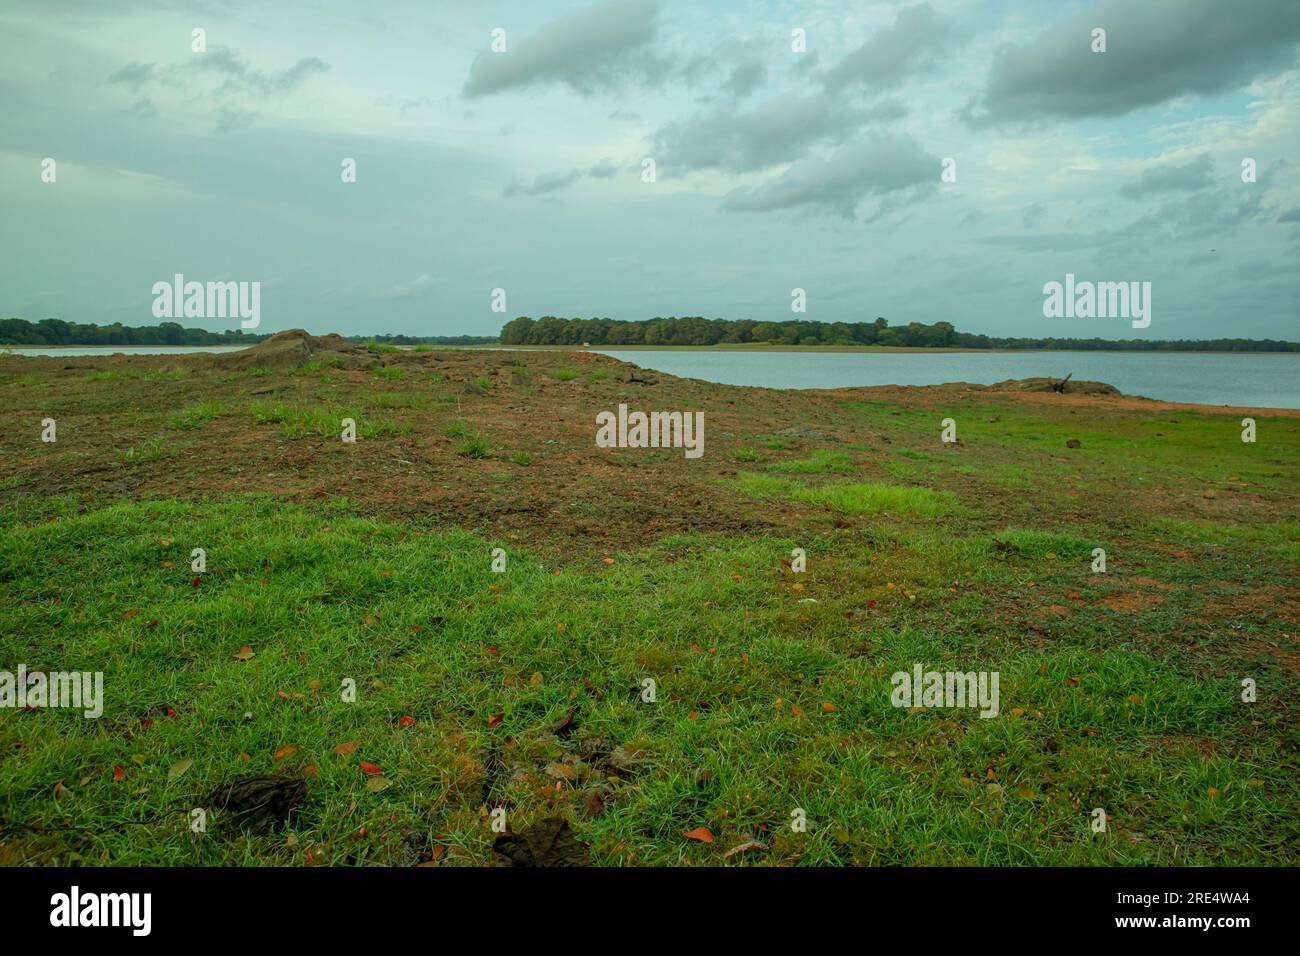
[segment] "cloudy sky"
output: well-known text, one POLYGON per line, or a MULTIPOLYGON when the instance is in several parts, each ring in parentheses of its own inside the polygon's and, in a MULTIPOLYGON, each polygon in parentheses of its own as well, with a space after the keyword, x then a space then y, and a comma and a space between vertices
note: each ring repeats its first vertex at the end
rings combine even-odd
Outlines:
MULTIPOLYGON (((732 0, 292 2, 105 0, 4 0, 0 19, 0 316, 153 325, 151 285, 172 278, 262 282, 262 332, 295 327, 346 333, 492 334, 516 314, 642 319, 665 314, 765 319, 951 321, 961 330, 1000 335, 1300 338, 1300 4, 1294 0, 1103 0, 1093 2, 732 0), (1043 285, 1070 272, 1080 279, 1152 282, 1152 326, 1137 332, 1122 321, 1043 318, 1043 285), (791 315, 791 289, 806 289, 807 315, 791 315), (493 288, 506 289, 507 315, 491 311, 493 288), (42 159, 57 161, 57 182, 41 182, 42 159), (342 182, 342 161, 356 160, 357 182, 342 182), (1105 29, 1106 52, 1093 53, 1093 29, 1105 29), (206 52, 192 51, 193 29, 205 30, 206 52), (1256 182, 1242 182, 1244 159, 1254 160, 1256 182), (955 160, 955 181, 943 182, 944 160, 955 160)), ((193 318, 184 324, 221 330, 230 320, 193 318)))

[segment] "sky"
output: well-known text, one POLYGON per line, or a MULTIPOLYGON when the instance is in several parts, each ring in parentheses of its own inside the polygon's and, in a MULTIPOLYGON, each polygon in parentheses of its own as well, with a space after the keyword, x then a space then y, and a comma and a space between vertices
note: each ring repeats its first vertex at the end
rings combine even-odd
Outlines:
MULTIPOLYGON (((950 322, 963 331, 1005 336, 1136 338, 1300 338, 1300 4, 1294 0, 940 0, 904 2, 610 0, 606 2, 402 0, 381 3, 216 0, 4 0, 0 23, 0 317, 155 325, 153 285, 181 272, 188 281, 261 282, 260 333, 293 328, 348 334, 493 335, 515 315, 643 319, 668 315, 765 320, 950 322), (1151 283, 1151 325, 1136 331, 1125 319, 1045 318, 1044 284, 1075 280, 1151 283), (806 312, 792 313, 793 289, 803 289, 806 312)), ((181 323, 219 331, 239 323, 205 316, 181 323)))

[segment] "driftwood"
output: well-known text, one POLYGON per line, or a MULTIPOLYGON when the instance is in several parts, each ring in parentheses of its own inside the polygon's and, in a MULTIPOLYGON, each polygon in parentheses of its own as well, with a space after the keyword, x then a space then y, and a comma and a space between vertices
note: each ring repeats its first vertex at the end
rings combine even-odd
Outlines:
POLYGON ((1053 391, 1059 394, 1063 394, 1067 383, 1072 376, 1072 373, 1068 373, 1067 377, 1059 382, 1052 382, 1051 387, 1053 391))

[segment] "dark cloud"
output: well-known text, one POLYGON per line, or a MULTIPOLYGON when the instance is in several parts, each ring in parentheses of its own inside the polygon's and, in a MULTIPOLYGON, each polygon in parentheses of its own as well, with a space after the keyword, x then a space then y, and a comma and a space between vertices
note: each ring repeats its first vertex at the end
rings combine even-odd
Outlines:
POLYGON ((737 65, 733 68, 727 81, 723 86, 724 91, 730 94, 737 99, 742 99, 757 89, 765 82, 767 74, 766 67, 763 62, 755 60, 737 65))
POLYGON ((900 9, 892 26, 882 30, 824 74, 822 80, 828 90, 837 92, 851 86, 862 85, 871 90, 877 90, 898 87, 906 75, 934 61, 952 37, 951 29, 939 17, 928 2, 900 9))
POLYGON ((516 39, 506 34, 506 52, 483 52, 474 60, 462 94, 471 98, 539 84, 563 84, 584 95, 618 88, 631 79, 656 80, 666 72, 666 66, 650 48, 658 29, 659 0, 610 0, 554 22, 529 38, 516 39))
POLYGON ((246 93, 261 97, 284 94, 292 91, 313 75, 329 71, 329 65, 317 57, 306 57, 299 60, 292 66, 282 71, 268 73, 251 68, 244 60, 228 48, 217 48, 205 53, 193 55, 192 68, 202 72, 213 72, 224 76, 225 80, 217 91, 219 94, 246 93))
POLYGON ((805 206, 817 208, 851 218, 862 201, 874 197, 881 201, 872 219, 890 210, 909 198, 916 198, 938 185, 941 170, 939 158, 926 153, 917 141, 909 137, 898 136, 863 141, 841 149, 827 159, 808 157, 793 164, 784 173, 755 188, 733 190, 723 199, 722 208, 727 211, 768 211, 805 206))
POLYGON ((618 167, 608 159, 604 159, 590 167, 587 171, 587 175, 593 178, 598 178, 603 179, 612 178, 618 172, 618 167))
POLYGON ((1168 165, 1147 169, 1134 182, 1124 185, 1120 190, 1123 195, 1130 198, 1140 198, 1154 193, 1184 191, 1195 191, 1207 187, 1213 183, 1212 162, 1208 152, 1183 165, 1168 165))
POLYGON ((134 62, 122 68, 110 76, 108 82, 125 84, 129 86, 136 87, 153 79, 156 67, 156 63, 146 63, 134 62))
POLYGON ((977 125, 996 122, 1117 116, 1188 94, 1210 95, 1237 88, 1253 79, 1293 65, 1296 44, 1300 41, 1300 4, 1293 0, 1102 0, 1094 7, 1048 29, 1029 47, 1004 46, 994 59, 982 96, 964 111, 968 120, 977 125), (1092 28, 1106 29, 1107 52, 1092 53, 1092 28))
POLYGON ((564 173, 551 173, 538 175, 530 182, 526 182, 517 178, 508 183, 502 193, 508 197, 520 195, 527 196, 537 196, 549 194, 566 188, 578 179, 583 174, 575 169, 564 173))
POLYGON ((804 154, 809 146, 819 142, 841 142, 851 136, 861 116, 853 114, 823 93, 808 96, 787 95, 763 103, 748 112, 739 112, 732 106, 723 106, 686 120, 669 123, 660 129, 654 136, 655 156, 661 171, 682 172, 714 168, 727 172, 754 172, 796 159, 804 154))

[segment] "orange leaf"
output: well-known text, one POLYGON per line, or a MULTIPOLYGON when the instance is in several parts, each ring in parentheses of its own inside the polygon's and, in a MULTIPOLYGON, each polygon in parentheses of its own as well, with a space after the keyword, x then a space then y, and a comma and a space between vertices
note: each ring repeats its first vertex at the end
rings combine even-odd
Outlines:
POLYGON ((711 845, 714 841, 714 836, 708 828, 704 827, 700 827, 683 833, 683 836, 690 840, 693 840, 711 845))
POLYGON ((838 709, 836 705, 830 702, 825 702, 822 704, 822 708, 825 713, 832 713, 837 711, 838 709))
POLYGON ((318 765, 314 764, 309 764, 304 767, 303 770, 304 775, 311 777, 316 777, 319 769, 318 765))
POLYGON ((399 721, 399 727, 408 727, 414 725, 416 722, 415 718, 408 716, 404 716, 399 721))
POLYGON ((338 755, 345 756, 356 750, 360 745, 360 741, 350 741, 339 745, 334 748, 334 752, 338 755))
POLYGON ((503 722, 504 713, 499 713, 501 714, 490 715, 488 719, 488 724, 489 728, 495 728, 503 722))
POLYGON ((615 559, 608 557, 603 559, 604 564, 608 565, 612 565, 615 563, 615 559))
POLYGON ((360 765, 361 770, 366 774, 371 775, 382 774, 382 769, 376 765, 361 760, 360 765))
POLYGON ((290 695, 282 690, 277 690, 277 695, 284 699, 290 699, 290 695))
POLYGON ((125 776, 125 768, 120 764, 114 766, 113 775, 114 781, 119 782, 124 780, 125 776))
POLYGON ((284 745, 276 750, 273 755, 276 760, 281 760, 293 755, 297 751, 297 747, 293 745, 284 745))
POLYGON ((237 660, 243 661, 247 661, 255 656, 251 646, 242 646, 238 654, 235 656, 237 660))

